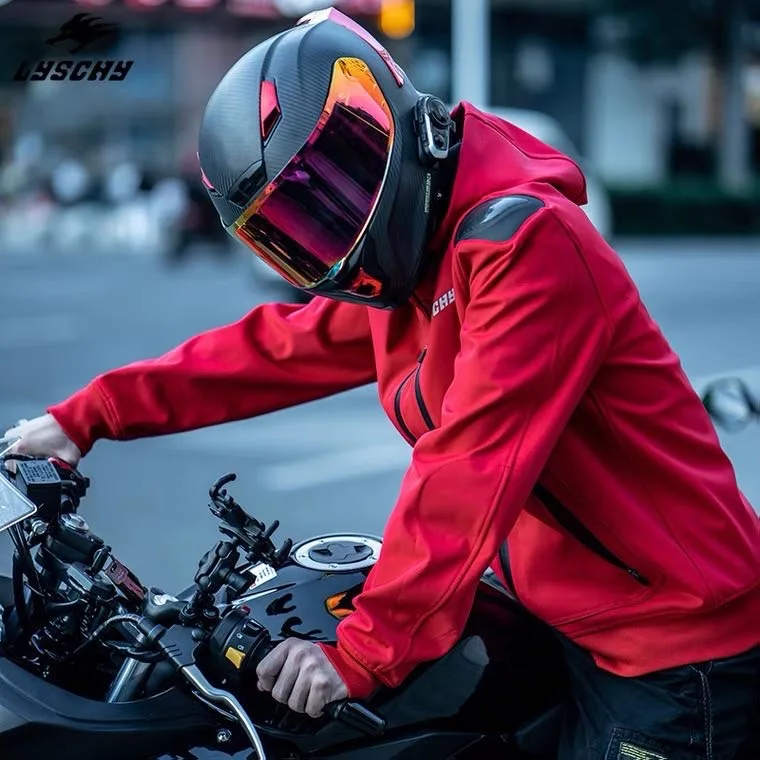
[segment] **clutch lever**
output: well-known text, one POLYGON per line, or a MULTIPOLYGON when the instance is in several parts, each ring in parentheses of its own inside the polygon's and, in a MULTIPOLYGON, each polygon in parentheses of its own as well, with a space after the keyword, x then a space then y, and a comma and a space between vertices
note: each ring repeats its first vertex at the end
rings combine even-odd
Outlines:
POLYGON ((196 664, 196 653, 203 644, 204 638, 203 630, 175 625, 167 629, 159 625, 155 625, 146 619, 141 630, 146 637, 146 642, 153 642, 175 668, 205 701, 216 706, 224 706, 240 724, 256 754, 256 760, 266 760, 266 752, 257 730, 241 703, 229 692, 214 687, 206 678, 196 664))
POLYGON ((258 760, 266 760, 266 753, 257 730, 244 708, 236 698, 228 692, 217 688, 211 685, 196 665, 190 665, 179 668, 179 671, 184 677, 198 692, 204 699, 213 704, 226 707, 239 723, 245 733, 256 753, 258 760))

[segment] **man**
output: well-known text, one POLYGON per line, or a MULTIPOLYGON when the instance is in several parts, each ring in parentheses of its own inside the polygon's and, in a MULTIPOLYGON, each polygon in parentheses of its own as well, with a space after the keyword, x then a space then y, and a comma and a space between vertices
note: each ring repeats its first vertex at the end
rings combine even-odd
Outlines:
POLYGON ((306 307, 272 304, 256 307, 239 322, 201 334, 159 358, 107 372, 42 417, 13 429, 24 452, 59 456, 75 464, 99 438, 126 439, 181 431, 258 415, 377 381, 382 406, 414 451, 385 534, 383 551, 352 614, 340 624, 337 648, 292 640, 282 644, 259 666, 259 686, 295 710, 317 716, 332 699, 369 696, 379 685, 398 686, 418 664, 446 654, 463 631, 480 576, 492 564, 524 607, 557 631, 567 650, 573 688, 559 755, 563 758, 733 758, 750 739, 760 687, 760 536, 756 515, 740 491, 708 416, 623 266, 584 215, 585 179, 573 161, 509 124, 463 103, 450 116, 439 101, 419 93, 376 41, 338 12, 319 13, 253 49, 232 67, 211 97, 201 127, 199 156, 205 185, 225 227, 290 282, 316 296, 306 307))

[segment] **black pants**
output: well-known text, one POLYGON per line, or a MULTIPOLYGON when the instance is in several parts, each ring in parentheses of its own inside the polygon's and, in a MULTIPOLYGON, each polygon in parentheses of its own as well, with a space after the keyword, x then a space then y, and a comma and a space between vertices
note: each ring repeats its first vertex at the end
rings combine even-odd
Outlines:
POLYGON ((563 638, 572 686, 558 760, 760 760, 760 647, 735 657, 671 669, 636 678, 619 677, 597 667, 588 653, 563 638))

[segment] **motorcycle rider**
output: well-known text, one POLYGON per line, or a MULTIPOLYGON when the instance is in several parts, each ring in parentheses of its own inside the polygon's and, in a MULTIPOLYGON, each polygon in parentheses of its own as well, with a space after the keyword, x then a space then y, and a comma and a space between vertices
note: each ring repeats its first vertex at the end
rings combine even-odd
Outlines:
POLYGON ((100 439, 128 439, 183 431, 259 415, 377 381, 382 406, 412 448, 411 461, 384 536, 383 551, 351 613, 338 627, 338 647, 291 640, 280 645, 258 666, 259 686, 295 710, 317 716, 328 701, 399 685, 419 663, 443 656, 464 629, 480 576, 491 564, 523 607, 556 630, 566 650, 572 688, 561 740, 560 758, 734 758, 756 726, 760 687, 760 522, 741 492, 707 414, 621 262, 579 208, 586 200, 584 175, 570 159, 511 125, 463 102, 450 114, 437 99, 420 94, 374 38, 335 10, 314 14, 248 52, 227 73, 209 101, 201 127, 199 153, 203 181, 226 229, 293 284, 317 296, 308 305, 261 304, 236 323, 202 333, 162 356, 106 372, 43 416, 14 428, 22 452, 58 456, 74 464, 100 439))

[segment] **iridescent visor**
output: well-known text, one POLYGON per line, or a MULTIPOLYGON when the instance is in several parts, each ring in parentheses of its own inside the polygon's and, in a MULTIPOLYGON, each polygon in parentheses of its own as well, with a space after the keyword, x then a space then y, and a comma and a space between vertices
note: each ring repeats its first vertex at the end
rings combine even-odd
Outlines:
POLYGON ((357 58, 340 58, 334 65, 330 89, 322 116, 303 148, 232 225, 229 230, 286 279, 297 287, 310 288, 336 276, 361 239, 372 217, 387 172, 393 140, 393 119, 385 98, 366 64, 357 58))

